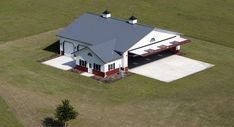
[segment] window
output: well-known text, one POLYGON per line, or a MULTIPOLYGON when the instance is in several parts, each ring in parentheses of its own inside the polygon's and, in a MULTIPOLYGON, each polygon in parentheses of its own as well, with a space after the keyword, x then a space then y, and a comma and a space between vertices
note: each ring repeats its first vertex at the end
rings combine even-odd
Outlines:
POLYGON ((109 71, 115 69, 115 63, 111 64, 110 65, 109 63, 108 68, 109 71))
POLYGON ((87 55, 92 57, 93 55, 91 53, 87 53, 89 54, 87 55))
POLYGON ((79 45, 78 45, 76 50, 79 51, 79 45))
POLYGON ((92 68, 92 64, 90 62, 89 64, 89 68, 92 68))
POLYGON ((101 65, 100 65, 93 63, 93 69, 99 71, 101 71, 101 65))
POLYGON ((79 61, 79 65, 85 67, 86 67, 87 63, 86 61, 80 59, 79 61))
POLYGON ((155 38, 151 38, 150 42, 155 42, 155 38))

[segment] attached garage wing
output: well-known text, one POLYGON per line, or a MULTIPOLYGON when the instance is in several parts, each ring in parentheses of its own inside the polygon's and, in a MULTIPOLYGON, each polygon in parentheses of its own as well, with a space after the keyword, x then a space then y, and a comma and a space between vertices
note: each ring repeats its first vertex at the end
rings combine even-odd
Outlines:
POLYGON ((177 46, 182 45, 186 43, 191 42, 191 40, 179 37, 178 38, 174 38, 166 40, 161 42, 157 42, 152 44, 143 46, 129 51, 131 53, 142 56, 146 56, 157 53, 162 51, 167 50, 171 48, 173 48, 177 46))
POLYGON ((69 42, 64 42, 64 55, 68 56, 72 56, 72 54, 74 51, 74 47, 73 43, 69 42))

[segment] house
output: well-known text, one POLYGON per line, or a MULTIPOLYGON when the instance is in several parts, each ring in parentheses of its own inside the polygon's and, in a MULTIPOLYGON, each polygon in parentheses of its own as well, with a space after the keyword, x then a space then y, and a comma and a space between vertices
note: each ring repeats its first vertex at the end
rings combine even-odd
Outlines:
POLYGON ((191 41, 182 37, 180 33, 165 30, 145 25, 139 24, 137 18, 133 16, 126 20, 116 19, 111 17, 111 13, 109 11, 105 11, 100 15, 90 13, 86 13, 77 19, 57 35, 60 41, 60 54, 73 57, 76 59, 76 68, 82 71, 92 73, 99 76, 106 77, 110 76, 116 73, 128 71, 128 62, 129 57, 138 56, 146 57, 147 56, 164 51, 168 51, 172 52, 176 54, 180 53, 180 46, 191 41))

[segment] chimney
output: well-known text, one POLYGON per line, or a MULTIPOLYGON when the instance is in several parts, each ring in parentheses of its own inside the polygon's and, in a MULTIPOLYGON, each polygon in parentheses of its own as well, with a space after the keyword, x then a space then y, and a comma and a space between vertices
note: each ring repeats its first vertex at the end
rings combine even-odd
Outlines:
POLYGON ((111 13, 107 10, 106 10, 102 13, 102 17, 106 18, 110 18, 111 17, 111 13))
POLYGON ((136 24, 137 22, 137 18, 135 16, 131 16, 129 19, 128 23, 132 24, 136 24))

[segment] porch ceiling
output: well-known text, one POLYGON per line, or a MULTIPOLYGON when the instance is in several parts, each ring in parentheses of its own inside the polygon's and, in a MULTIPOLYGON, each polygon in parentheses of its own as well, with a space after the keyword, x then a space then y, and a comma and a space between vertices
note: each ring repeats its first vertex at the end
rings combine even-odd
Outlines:
POLYGON ((191 42, 191 40, 183 38, 180 37, 180 38, 173 39, 167 40, 163 42, 157 43, 151 45, 145 46, 134 50, 128 51, 131 53, 145 57, 145 56, 149 56, 149 55, 157 53, 171 48, 175 47, 179 45, 183 45, 183 44, 191 42))

